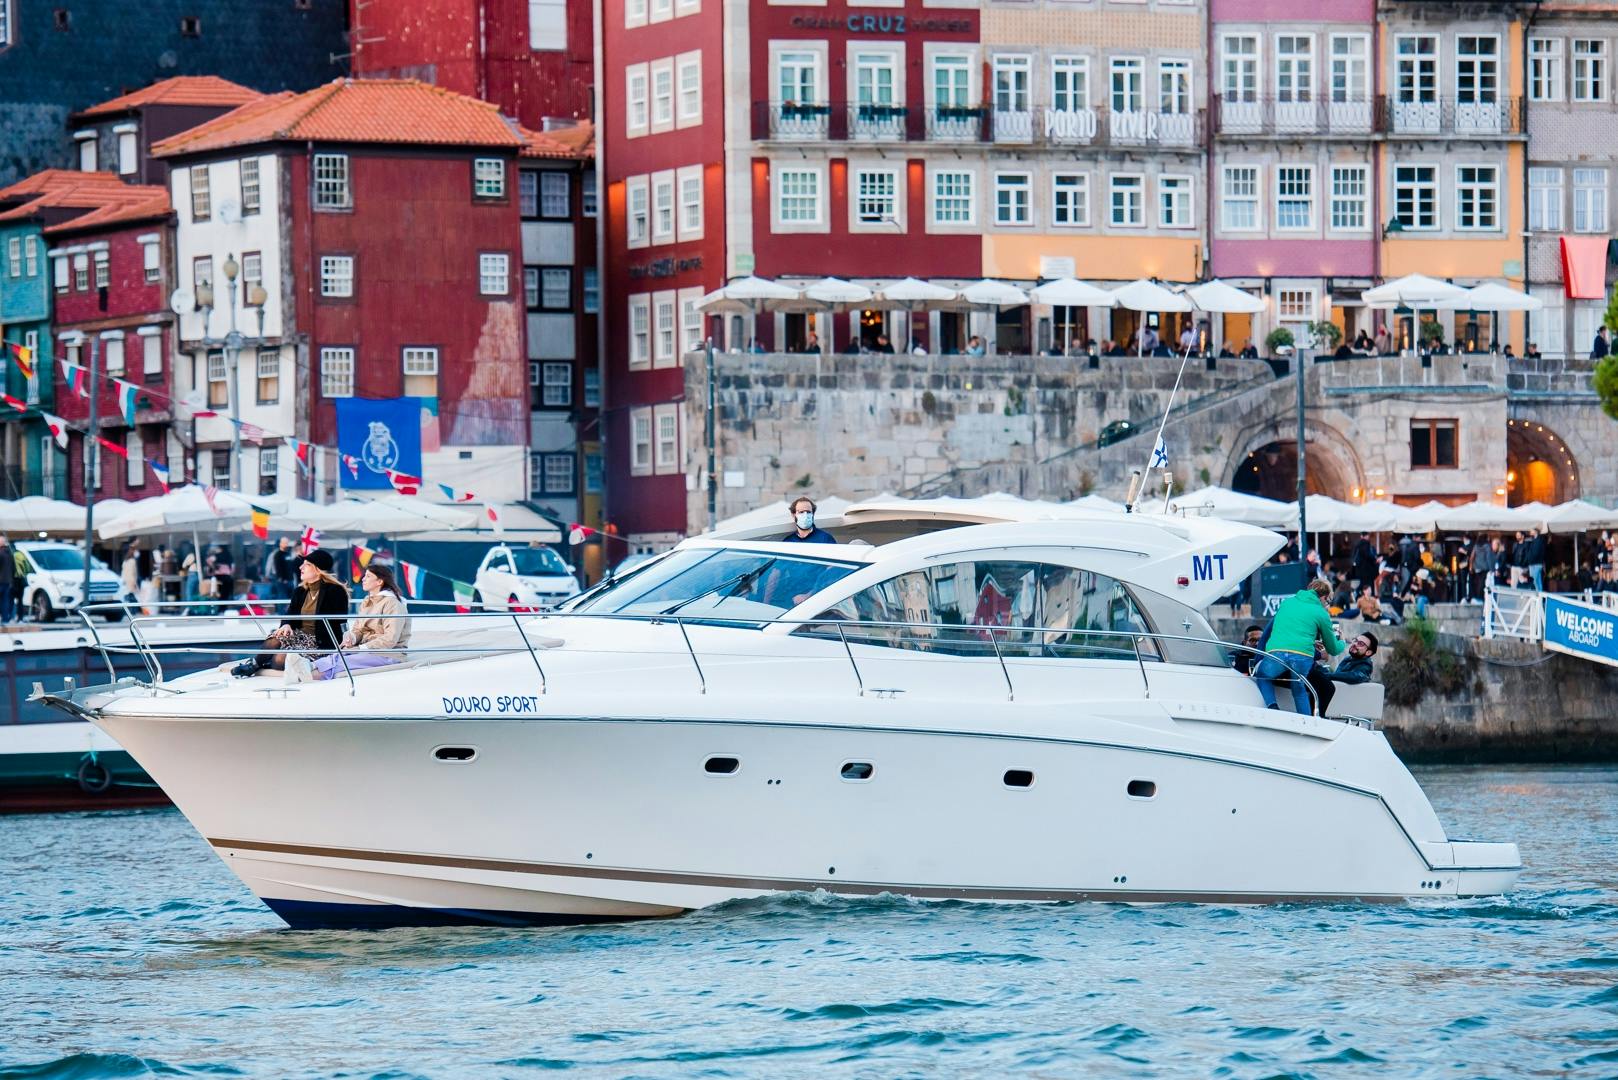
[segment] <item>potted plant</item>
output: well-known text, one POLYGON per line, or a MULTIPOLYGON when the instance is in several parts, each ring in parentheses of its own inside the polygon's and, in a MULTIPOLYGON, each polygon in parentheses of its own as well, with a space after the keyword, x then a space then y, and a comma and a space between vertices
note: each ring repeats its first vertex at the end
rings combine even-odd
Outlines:
POLYGON ((1309 325, 1310 334, 1315 338, 1319 352, 1328 353, 1334 352, 1342 340, 1343 336, 1342 330, 1334 323, 1329 321, 1316 321, 1309 325))
POLYGON ((1443 341, 1444 331, 1442 324, 1433 319, 1422 320, 1420 327, 1420 336, 1424 347, 1431 349, 1435 343, 1443 341))
POLYGON ((1272 356, 1290 352, 1294 348, 1295 340, 1292 331, 1285 327, 1277 327, 1267 335, 1265 340, 1266 348, 1272 356))

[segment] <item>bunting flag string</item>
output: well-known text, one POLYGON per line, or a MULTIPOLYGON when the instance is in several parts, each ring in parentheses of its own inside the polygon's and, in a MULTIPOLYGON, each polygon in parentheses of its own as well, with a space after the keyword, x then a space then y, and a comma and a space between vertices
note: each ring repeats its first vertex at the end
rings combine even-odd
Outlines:
POLYGON ((401 559, 398 563, 401 578, 407 594, 411 599, 420 599, 425 586, 425 568, 401 559))
POLYGON ((26 379, 33 379, 36 370, 34 360, 35 350, 23 345, 15 343, 8 343, 10 353, 18 368, 26 379))
POLYGON ((475 499, 474 493, 467 491, 460 491, 447 484, 438 483, 437 486, 447 499, 451 502, 465 502, 475 499))
POLYGON ((473 585, 451 578, 451 585, 457 613, 470 613, 474 606, 475 590, 473 585))
POLYGON ((72 391, 82 397, 88 397, 87 380, 88 370, 82 366, 63 359, 58 361, 63 373, 64 381, 72 391))
POLYGON ((387 469, 386 474, 395 491, 403 495, 417 495, 422 482, 420 478, 391 469, 387 469))
POLYGON ((376 551, 356 542, 351 548, 351 580, 357 582, 363 577, 364 571, 371 561, 377 555, 376 551))
POLYGON ((128 451, 126 447, 100 436, 94 436, 96 442, 102 447, 108 451, 127 460, 128 456, 128 451))
POLYGON ((113 379, 117 389, 120 411, 123 416, 126 427, 134 428, 136 424, 136 418, 137 398, 140 388, 134 384, 120 379, 113 379))
POLYGON ((170 471, 168 466, 154 461, 149 460, 147 464, 165 494, 170 492, 170 471))
POLYGON ((359 463, 357 458, 349 454, 342 454, 341 456, 343 463, 349 471, 353 479, 357 480, 359 473, 359 463))
POLYGON ((68 448, 68 424, 60 417, 42 410, 41 417, 46 424, 59 448, 65 452, 68 448))
POLYGON ((249 504, 251 518, 252 532, 258 539, 265 540, 269 539, 269 527, 271 514, 269 510, 254 504, 249 504))
POLYGON ((203 489, 204 498, 214 516, 222 516, 221 512, 217 503, 218 487, 211 485, 205 485, 203 489))
POLYGON ((26 412, 29 407, 26 403, 16 398, 9 394, 0 394, 0 400, 3 400, 5 404, 20 412, 26 412))

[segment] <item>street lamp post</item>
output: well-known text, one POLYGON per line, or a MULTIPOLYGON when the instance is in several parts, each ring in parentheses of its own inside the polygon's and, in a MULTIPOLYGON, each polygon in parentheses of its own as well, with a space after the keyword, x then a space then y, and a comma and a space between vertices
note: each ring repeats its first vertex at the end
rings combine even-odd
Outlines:
POLYGON ((239 374, 239 356, 243 346, 262 344, 264 337, 264 306, 268 295, 260 284, 254 284, 244 298, 245 305, 257 309, 258 335, 250 337, 242 333, 237 324, 237 294, 236 285, 240 267, 233 254, 228 256, 221 268, 226 280, 225 290, 229 314, 229 329, 223 338, 213 338, 208 334, 215 299, 211 285, 199 288, 196 300, 202 310, 203 334, 201 342, 206 349, 224 348, 227 365, 227 402, 231 418, 231 487, 236 488, 243 483, 240 468, 241 436, 239 374))

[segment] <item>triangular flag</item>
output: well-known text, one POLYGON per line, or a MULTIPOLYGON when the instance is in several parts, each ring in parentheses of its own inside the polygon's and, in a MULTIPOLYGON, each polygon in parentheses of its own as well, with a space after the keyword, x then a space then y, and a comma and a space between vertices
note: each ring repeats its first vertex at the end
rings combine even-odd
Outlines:
POLYGON ((452 502, 464 502, 473 500, 475 496, 472 492, 460 491, 440 482, 437 486, 448 500, 452 502))
POLYGON ((25 402, 8 394, 0 394, 0 399, 7 405, 20 412, 26 412, 29 407, 25 402))
POLYGON ((126 427, 134 427, 136 423, 136 405, 139 389, 136 385, 120 379, 115 379, 120 410, 123 416, 126 427))
POLYGON ((399 568, 408 597, 420 600, 425 584, 425 570, 421 566, 400 560, 399 568))
POLYGON ((34 350, 20 344, 10 343, 9 347, 11 354, 24 377, 28 379, 33 378, 35 373, 34 356, 34 350))
POLYGON ((252 530, 255 536, 261 539, 268 539, 271 513, 268 509, 250 503, 252 530))
POLYGON ((261 444, 264 438, 264 430, 257 425, 240 421, 239 426, 241 438, 257 445, 261 444))
POLYGON ((475 591, 473 585, 452 579, 451 583, 457 612, 462 613, 470 613, 474 605, 475 591))
POLYGON ((320 531, 312 527, 306 527, 300 537, 299 546, 300 554, 306 555, 319 547, 322 535, 320 531))
POLYGON ((590 537, 596 534, 597 530, 579 523, 572 523, 569 528, 569 543, 574 546, 582 544, 590 537))
POLYGON ((41 417, 45 422, 60 449, 66 451, 68 447, 68 428, 64 419, 49 413, 41 412, 41 417))
POLYGON ((486 505, 485 511, 487 517, 491 523, 494 534, 498 536, 503 535, 503 527, 496 506, 492 503, 486 505))
POLYGON ((166 495, 171 490, 169 481, 170 473, 168 466, 152 461, 148 461, 148 465, 166 495))
POLYGON ((222 515, 217 502, 218 487, 211 485, 203 486, 203 493, 205 500, 211 511, 216 517, 222 515))
POLYGON ((421 484, 421 478, 409 475, 395 470, 390 469, 385 472, 396 492, 405 495, 417 495, 421 484))
POLYGON ((283 441, 293 452, 294 458, 301 472, 307 474, 310 470, 309 460, 311 447, 309 443, 287 435, 283 441))
POLYGON ((359 463, 357 458, 349 454, 342 454, 342 461, 349 471, 353 479, 357 480, 359 473, 359 463))
POLYGON ((362 578, 365 569, 377 553, 373 550, 361 544, 354 544, 351 550, 351 579, 357 582, 362 578))
POLYGON ((63 359, 58 361, 62 369, 65 384, 75 393, 82 397, 88 397, 87 380, 87 368, 63 359))
POLYGON ((128 453, 126 447, 99 436, 94 436, 95 440, 104 448, 110 452, 127 459, 128 453))

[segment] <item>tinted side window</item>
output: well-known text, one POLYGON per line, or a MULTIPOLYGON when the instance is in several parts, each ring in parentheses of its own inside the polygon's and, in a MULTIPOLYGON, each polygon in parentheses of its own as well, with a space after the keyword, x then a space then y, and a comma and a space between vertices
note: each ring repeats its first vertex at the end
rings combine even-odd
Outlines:
MULTIPOLYGON (((1127 589, 1115 579, 1086 570, 1046 564, 1041 567, 1040 590, 1042 624, 1049 629, 1044 635, 1044 655, 1068 658, 1135 659, 1135 639, 1128 635, 1150 633, 1150 628, 1127 589)), ((1153 643, 1146 639, 1140 642, 1142 655, 1155 656, 1153 643)))

